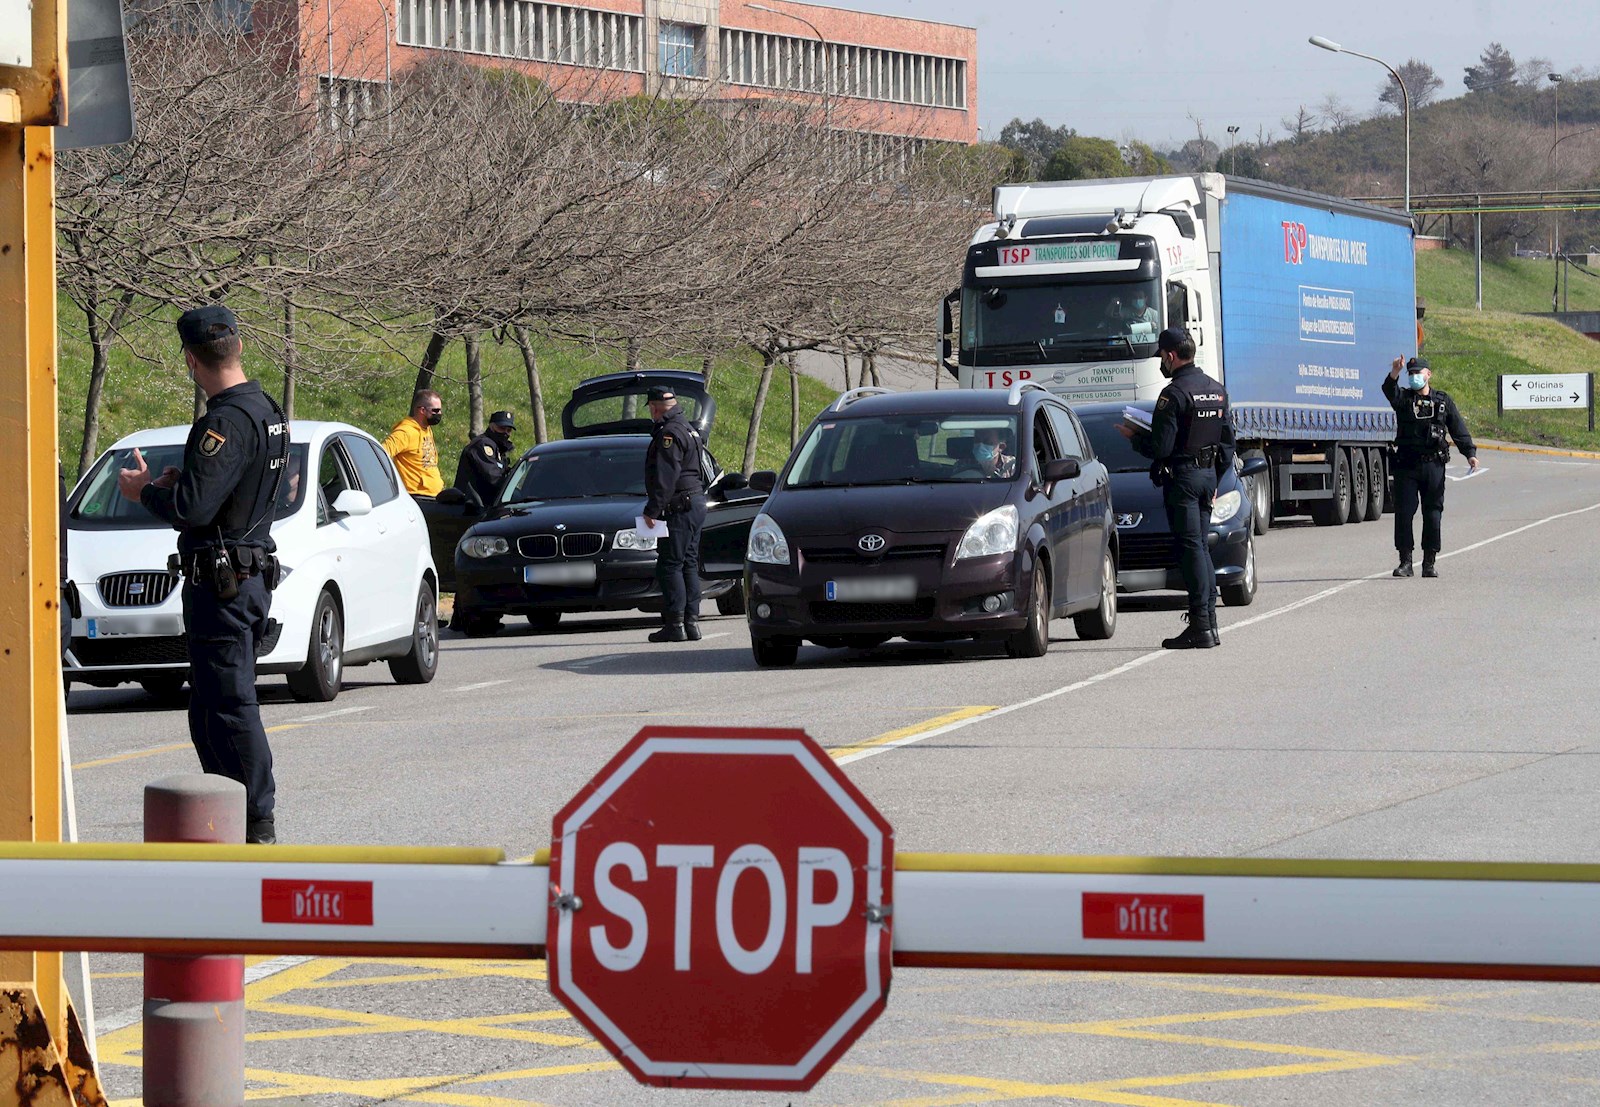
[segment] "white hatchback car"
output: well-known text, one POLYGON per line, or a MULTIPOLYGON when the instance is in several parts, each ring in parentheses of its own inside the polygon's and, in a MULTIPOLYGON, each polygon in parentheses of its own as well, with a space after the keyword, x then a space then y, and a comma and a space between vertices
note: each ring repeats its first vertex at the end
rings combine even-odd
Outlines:
MULTIPOLYGON (((272 529, 283 571, 271 605, 272 626, 258 653, 257 674, 285 674, 296 699, 327 702, 338 695, 345 666, 384 660, 400 683, 431 682, 438 665, 437 578, 421 509, 402 488, 390 459, 369 434, 343 423, 292 421, 291 452, 272 529), (315 484, 302 479, 308 471, 317 474, 315 484)), ((118 492, 117 475, 138 448, 152 472, 181 463, 189 426, 173 426, 139 432, 119 440, 92 465, 71 494, 66 514, 71 639, 64 646, 64 681, 104 687, 135 680, 153 694, 172 697, 181 691, 188 669, 179 579, 167 566, 176 549, 176 531, 118 492)))

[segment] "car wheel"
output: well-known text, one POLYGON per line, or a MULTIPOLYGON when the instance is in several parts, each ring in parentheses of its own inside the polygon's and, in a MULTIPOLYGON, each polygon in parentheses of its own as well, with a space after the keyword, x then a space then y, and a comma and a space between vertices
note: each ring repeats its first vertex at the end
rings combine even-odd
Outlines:
POLYGON ((1050 599, 1046 581, 1047 565, 1041 560, 1035 562, 1027 623, 1020 629, 1007 637, 1005 641, 1006 653, 1013 658, 1036 658, 1046 655, 1049 643, 1050 599))
POLYGON ((747 604, 743 589, 743 583, 736 583, 735 587, 722 595, 717 597, 715 601, 718 613, 727 616, 745 615, 747 611, 747 604))
POLYGON ((425 582, 420 586, 410 649, 404 655, 389 659, 388 664, 393 679, 400 684, 425 684, 432 681, 437 671, 439 656, 439 641, 436 600, 431 585, 425 582))
POLYGON ((527 620, 533 630, 542 633, 548 633, 554 631, 559 624, 563 613, 559 610, 539 610, 528 613, 527 620))
POLYGON ((342 656, 343 638, 342 617, 333 596, 325 590, 319 596, 313 615, 305 666, 287 676, 288 685, 295 699, 305 702, 328 702, 336 698, 341 688, 343 660, 342 656))
POLYGON ((1247 535, 1244 570, 1238 582, 1225 585, 1220 588, 1220 594, 1225 606, 1249 606, 1254 600, 1257 589, 1256 557, 1253 535, 1247 535))
POLYGON ((1347 451, 1336 447, 1331 497, 1313 502, 1311 514, 1317 526, 1342 526, 1349 515, 1351 496, 1351 482, 1347 451))
POLYGON ((1347 522, 1354 524, 1365 521, 1369 492, 1368 482, 1369 476, 1365 449, 1355 448, 1350 451, 1351 463, 1351 494, 1347 522))
MULTIPOLYGON (((1265 534, 1272 525, 1273 496, 1272 491, 1271 472, 1270 468, 1247 478, 1253 513, 1253 528, 1256 535, 1265 534)), ((1248 450, 1239 455, 1246 461, 1255 458, 1267 458, 1263 450, 1248 450)))
POLYGON ((1108 550, 1103 553, 1102 566, 1102 583, 1100 600, 1096 607, 1073 616, 1074 626, 1079 638, 1085 640, 1108 640, 1114 636, 1117 618, 1117 599, 1115 565, 1111 554, 1108 550))
POLYGON ((183 699, 186 679, 182 677, 152 677, 138 681, 140 685, 147 694, 160 701, 170 703, 183 699))
POLYGON ((1387 474, 1384 453, 1381 449, 1368 449, 1368 499, 1364 517, 1368 521, 1378 521, 1383 514, 1386 497, 1387 474))
POLYGON ((497 613, 488 613, 465 611, 458 608, 451 622, 451 628, 459 631, 469 638, 489 637, 498 633, 501 623, 501 615, 497 613))
POLYGON ((794 664, 797 658, 799 643, 792 640, 773 638, 752 638, 752 651, 756 665, 763 668, 788 666, 794 664))

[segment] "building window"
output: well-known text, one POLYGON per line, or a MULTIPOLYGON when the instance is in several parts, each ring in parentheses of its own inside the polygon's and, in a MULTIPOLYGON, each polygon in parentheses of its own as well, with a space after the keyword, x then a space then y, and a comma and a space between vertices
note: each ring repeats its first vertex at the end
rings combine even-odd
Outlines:
MULTIPOLYGON (((822 45, 814 39, 726 29, 721 32, 721 77, 730 83, 955 109, 966 108, 966 59, 929 56, 833 42, 822 45)), ((668 69, 668 27, 696 33, 698 29, 663 23, 662 28, 662 73, 701 72, 699 50, 693 51, 697 66, 692 71, 668 69)))
POLYGON ((642 72, 643 17, 522 0, 399 0, 397 41, 401 44, 579 66, 642 72))
POLYGON ((321 120, 326 131, 348 138, 353 135, 362 124, 377 117, 383 108, 385 89, 384 82, 351 78, 331 78, 323 75, 318 82, 318 96, 321 120))
POLYGON ((661 22, 659 33, 659 69, 663 76, 702 76, 701 52, 698 48, 699 28, 681 24, 661 22))

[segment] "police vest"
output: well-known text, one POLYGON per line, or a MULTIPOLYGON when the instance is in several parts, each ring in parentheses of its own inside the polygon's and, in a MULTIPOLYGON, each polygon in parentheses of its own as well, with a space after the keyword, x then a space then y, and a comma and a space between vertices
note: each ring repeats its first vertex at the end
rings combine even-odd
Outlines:
POLYGON ((1182 456, 1197 456, 1202 450, 1222 445, 1228 417, 1228 396, 1222 385, 1197 369, 1188 368, 1175 375, 1168 387, 1169 391, 1179 393, 1186 401, 1184 415, 1179 419, 1173 453, 1182 456))

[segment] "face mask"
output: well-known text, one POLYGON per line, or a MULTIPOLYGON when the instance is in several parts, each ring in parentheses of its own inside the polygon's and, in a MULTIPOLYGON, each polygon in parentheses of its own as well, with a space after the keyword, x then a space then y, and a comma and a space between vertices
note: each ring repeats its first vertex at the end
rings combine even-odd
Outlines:
POLYGON ((1423 373, 1416 372, 1406 374, 1404 386, 1406 389, 1414 391, 1422 391, 1427 385, 1427 381, 1423 373))
POLYGON ((427 425, 432 426, 436 426, 440 424, 442 420, 442 412, 440 413, 430 413, 427 418, 427 425))
POLYGON ((1143 312, 1146 306, 1146 302, 1143 297, 1136 297, 1133 301, 1133 308, 1135 312, 1143 312))
POLYGON ((978 442, 974 444, 973 455, 976 460, 983 462, 991 461, 997 456, 998 448, 996 444, 978 442))

